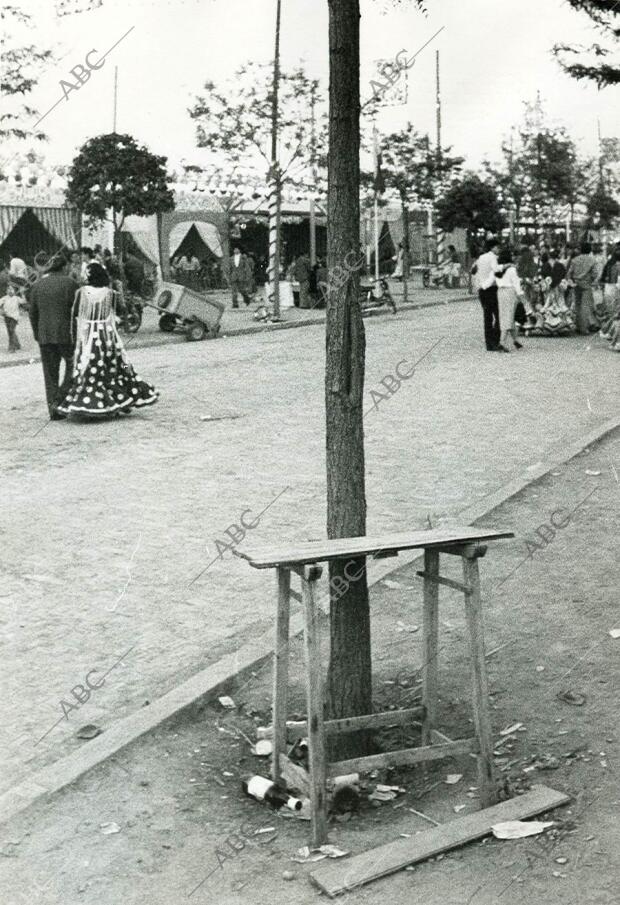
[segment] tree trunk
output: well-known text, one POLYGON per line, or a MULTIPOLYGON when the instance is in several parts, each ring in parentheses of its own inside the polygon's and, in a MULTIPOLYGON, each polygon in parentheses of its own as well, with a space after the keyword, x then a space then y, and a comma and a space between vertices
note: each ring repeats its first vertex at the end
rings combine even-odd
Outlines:
MULTIPOLYGON (((366 516, 363 410, 365 338, 359 298, 359 269, 355 265, 359 258, 359 132, 360 102, 359 69, 359 0, 329 0, 329 42, 330 76, 328 208, 328 263, 330 282, 327 305, 326 340, 326 450, 327 482, 327 533, 330 538, 366 535, 366 516)), ((342 560, 330 566, 331 609, 330 626, 331 649, 327 683, 328 715, 333 718, 369 713, 372 709, 371 678, 370 621, 365 561, 342 560)), ((366 751, 366 735, 336 737, 329 756, 345 757, 366 751)))
POLYGON ((410 261, 409 223, 409 211, 407 202, 405 198, 401 197, 401 205, 403 228, 403 302, 405 305, 408 301, 408 280, 410 261))

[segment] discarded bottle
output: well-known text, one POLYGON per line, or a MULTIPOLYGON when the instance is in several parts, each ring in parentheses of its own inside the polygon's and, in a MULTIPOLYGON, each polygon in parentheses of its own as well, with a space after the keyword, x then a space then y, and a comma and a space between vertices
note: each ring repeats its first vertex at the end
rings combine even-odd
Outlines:
POLYGON ((289 795, 287 791, 282 787, 270 780, 261 776, 255 775, 247 780, 242 781, 242 789, 245 794, 260 801, 266 801, 275 809, 286 807, 294 811, 302 810, 302 801, 289 795))

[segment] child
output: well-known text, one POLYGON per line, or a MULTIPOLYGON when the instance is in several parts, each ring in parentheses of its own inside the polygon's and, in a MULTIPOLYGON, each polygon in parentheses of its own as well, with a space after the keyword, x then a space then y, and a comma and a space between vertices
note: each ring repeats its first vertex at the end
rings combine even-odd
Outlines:
POLYGON ((380 278, 379 280, 375 280, 372 288, 368 293, 368 303, 382 305, 386 303, 390 306, 393 314, 396 314, 397 309, 393 298, 391 294, 387 280, 380 278))
POLYGON ((0 312, 3 314, 8 336, 8 352, 15 352, 21 349, 16 330, 19 319, 19 298, 14 287, 10 283, 7 288, 7 294, 0 299, 0 312))

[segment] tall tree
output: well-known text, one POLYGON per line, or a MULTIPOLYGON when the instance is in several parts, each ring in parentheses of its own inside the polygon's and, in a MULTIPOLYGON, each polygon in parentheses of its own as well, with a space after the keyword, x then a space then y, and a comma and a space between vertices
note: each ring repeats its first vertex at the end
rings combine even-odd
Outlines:
POLYGON ((609 62, 610 54, 617 53, 620 34, 620 5, 617 0, 566 0, 576 11, 585 13, 602 36, 607 46, 595 43, 589 47, 570 45, 559 43, 554 46, 553 51, 562 68, 573 78, 594 81, 600 88, 620 83, 620 65, 616 62, 609 62))
MULTIPOLYGON (((436 148, 431 147, 428 136, 416 132, 412 124, 408 123, 405 129, 381 137, 380 146, 382 173, 387 193, 391 190, 397 195, 401 208, 403 227, 403 245, 406 265, 410 262, 409 227, 409 209, 411 203, 433 202, 440 198, 452 179, 460 170, 464 158, 452 156, 450 147, 442 148, 441 155, 437 154, 436 148)), ((407 266, 403 270, 403 298, 407 302, 407 266)), ((369 177, 364 173, 363 181, 368 183, 369 177)))
MULTIPOLYGON (((365 361, 365 336, 359 301, 360 169, 360 83, 359 0, 328 0, 330 85, 329 94, 328 213, 328 267, 330 275, 326 317, 326 377, 325 381, 327 494, 327 533, 330 538, 365 535, 366 531, 366 513, 363 404, 365 361)), ((347 560, 330 564, 330 658, 327 686, 327 710, 333 718, 369 713, 372 709, 370 619, 365 559, 352 564, 347 560)), ((346 757, 366 748, 366 735, 338 737, 337 757, 346 757)))
POLYGON ((584 181, 587 177, 587 164, 579 159, 574 143, 564 128, 552 125, 546 121, 541 101, 538 97, 535 103, 525 104, 526 110, 522 123, 512 130, 511 140, 502 144, 502 161, 495 165, 485 161, 486 172, 498 190, 503 204, 513 210, 517 223, 525 215, 531 216, 536 224, 541 218, 556 219, 558 207, 569 205, 572 213, 582 194, 584 181))
POLYGON ((89 223, 95 223, 107 220, 113 223, 115 247, 119 252, 122 227, 126 217, 131 215, 146 216, 170 210, 174 207, 174 196, 168 185, 168 176, 166 170, 166 157, 155 155, 144 146, 139 146, 133 137, 126 134, 111 133, 90 139, 81 148, 69 169, 66 199, 84 213, 89 223))
MULTIPOLYGON (((329 51, 330 67, 328 187, 328 267, 330 274, 345 273, 344 280, 330 280, 326 317, 326 375, 325 382, 326 416, 327 532, 330 538, 366 535, 366 513, 363 404, 365 358, 365 336, 359 300, 359 268, 350 267, 359 257, 359 194, 360 180, 359 151, 360 135, 359 0, 329 0, 329 51)), ((330 587, 347 587, 346 592, 338 599, 332 593, 330 626, 331 652, 327 685, 328 714, 334 718, 370 713, 372 709, 371 678, 370 619, 365 560, 361 560, 346 572, 347 560, 330 563, 330 587), (354 582, 350 580, 349 573, 358 576, 354 582)), ((339 757, 360 750, 360 741, 344 735, 338 746, 339 757)))
MULTIPOLYGON (((285 187, 309 185, 314 169, 325 165, 326 115, 321 109, 319 82, 308 77, 302 66, 288 72, 278 70, 277 130, 279 137, 278 161, 274 171, 273 143, 274 81, 273 64, 249 63, 238 69, 231 83, 218 88, 212 81, 205 82, 204 93, 198 96, 188 112, 196 124, 196 144, 212 153, 212 163, 205 169, 223 171, 229 183, 234 184, 234 174, 241 166, 245 171, 254 170, 256 182, 264 182, 266 171, 269 185, 276 183, 276 195, 285 187), (308 116, 308 107, 311 101, 317 105, 314 128, 308 116)), ((227 204, 231 211, 237 206, 232 198, 227 204)))
POLYGON ((449 232, 458 226, 466 230, 470 253, 475 254, 474 242, 477 234, 481 230, 497 232, 504 226, 504 222, 497 193, 493 185, 483 181, 476 174, 467 173, 460 179, 455 181, 438 204, 438 225, 449 232))

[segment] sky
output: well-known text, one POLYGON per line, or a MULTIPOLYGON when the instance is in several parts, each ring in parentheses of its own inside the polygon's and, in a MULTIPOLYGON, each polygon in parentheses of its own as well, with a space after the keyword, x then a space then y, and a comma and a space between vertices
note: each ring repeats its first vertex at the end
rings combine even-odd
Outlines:
MULTIPOLYGON (((247 60, 268 61, 273 55, 275 0, 103 0, 100 9, 69 16, 55 16, 55 0, 24 0, 18 5, 35 10, 35 24, 29 38, 39 47, 54 49, 59 62, 45 69, 29 101, 42 115, 63 98, 40 124, 50 137, 44 152, 49 163, 69 163, 84 140, 113 129, 114 67, 118 67, 117 132, 127 132, 159 154, 167 155, 172 170, 183 161, 200 163, 203 158, 195 146, 194 126, 186 111, 207 79, 223 83, 247 60), (64 98, 60 80, 73 80, 69 71, 89 58, 93 62, 120 41, 87 82, 64 98)), ((618 89, 598 91, 594 85, 575 82, 562 72, 550 52, 557 41, 588 44, 595 36, 585 15, 574 12, 563 0, 426 0, 427 16, 412 3, 393 4, 390 0, 361 0, 362 98, 369 96, 376 59, 392 59, 402 48, 410 57, 439 30, 443 29, 419 55, 408 75, 408 102, 403 106, 382 109, 378 128, 385 132, 402 128, 409 120, 418 131, 435 136, 435 53, 440 52, 443 145, 450 145, 474 168, 485 158, 498 159, 501 142, 523 117, 523 101, 534 100, 539 90, 550 121, 567 126, 584 153, 596 153, 598 120, 603 136, 620 136, 618 89)), ((320 79, 326 91, 328 82, 328 0, 282 0, 281 52, 283 69, 303 62, 309 75, 320 79)))

